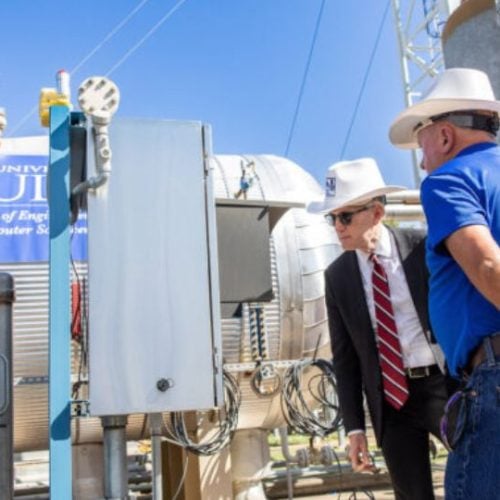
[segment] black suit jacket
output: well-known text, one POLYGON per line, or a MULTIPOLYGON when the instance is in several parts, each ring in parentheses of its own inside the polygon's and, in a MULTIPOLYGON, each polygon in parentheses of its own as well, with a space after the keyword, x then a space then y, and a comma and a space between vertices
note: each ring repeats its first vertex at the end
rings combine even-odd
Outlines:
MULTIPOLYGON (((377 441, 380 445, 383 431, 383 397, 382 382, 375 336, 367 305, 357 258, 355 251, 346 251, 329 266, 325 272, 326 299, 334 369, 336 375, 339 401, 346 432, 356 429, 365 429, 365 421, 363 407, 363 389, 365 393, 377 441)), ((425 232, 414 229, 389 229, 394 236, 414 304, 423 329, 429 342, 434 342, 430 329, 427 306, 428 288, 428 273, 425 262, 425 232)))

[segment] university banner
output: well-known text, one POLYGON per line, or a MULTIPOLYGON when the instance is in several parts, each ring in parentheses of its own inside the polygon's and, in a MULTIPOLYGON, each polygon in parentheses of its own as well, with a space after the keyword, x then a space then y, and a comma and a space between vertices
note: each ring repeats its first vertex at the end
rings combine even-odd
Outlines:
MULTIPOLYGON (((48 156, 14 155, 0 155, 0 263, 49 261, 49 213, 47 199, 46 179, 48 168, 48 156)), ((74 260, 86 260, 87 249, 86 240, 87 229, 86 222, 86 213, 81 215, 72 229, 72 256, 74 260)))

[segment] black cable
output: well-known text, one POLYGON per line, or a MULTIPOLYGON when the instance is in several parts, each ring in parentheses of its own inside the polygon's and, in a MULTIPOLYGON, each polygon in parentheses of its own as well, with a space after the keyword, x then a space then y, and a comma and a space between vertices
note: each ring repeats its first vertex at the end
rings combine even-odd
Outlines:
POLYGON ((375 500, 375 497, 372 491, 368 489, 363 489, 361 490, 355 489, 350 492, 348 491, 341 492, 338 493, 337 500, 341 500, 342 494, 343 493, 350 493, 346 500, 357 500, 362 497, 358 497, 359 494, 363 494, 363 498, 368 498, 368 500, 375 500))
POLYGON ((225 403, 224 410, 220 412, 219 421, 219 427, 215 434, 211 439, 198 443, 191 440, 185 425, 183 412, 174 412, 170 413, 170 420, 165 425, 171 437, 178 445, 195 454, 207 456, 218 453, 228 445, 237 426, 239 409, 241 402, 241 396, 237 382, 228 372, 224 371, 224 383, 225 403))
MULTIPOLYGON (((86 384, 87 382, 83 380, 83 374, 84 370, 87 371, 88 365, 88 332, 87 327, 88 323, 87 308, 87 295, 83 280, 80 276, 75 263, 72 253, 70 255, 70 262, 74 275, 79 287, 81 304, 80 315, 82 332, 80 338, 78 339, 79 349, 77 380, 73 385, 72 390, 72 399, 78 399, 79 390, 81 386, 86 384)), ((72 230, 70 237, 70 247, 73 240, 74 233, 72 230)), ((71 325, 73 322, 74 318, 71 318, 71 325)))
POLYGON ((304 360, 293 364, 286 372, 283 378, 283 387, 281 401, 283 413, 288 424, 294 431, 303 434, 323 437, 337 430, 341 424, 341 418, 337 401, 337 393, 332 363, 322 359, 315 360, 304 360), (302 389, 302 379, 305 372, 312 368, 318 369, 321 373, 311 377, 307 386, 311 401, 307 402, 302 389), (334 414, 333 419, 329 417, 332 412, 334 414))
POLYGON ((306 82, 308 75, 312 58, 321 21, 326 0, 322 0, 318 15, 308 56, 302 80, 291 126, 289 131, 287 143, 285 150, 284 156, 287 157, 289 152, 290 147, 295 128, 298 115, 304 91, 306 82))
POLYGON ((335 462, 337 466, 340 475, 341 474, 343 473, 341 464, 340 459, 338 455, 335 450, 331 446, 331 450, 334 456, 335 462))
POLYGON ((376 38, 369 61, 357 99, 346 135, 341 151, 340 158, 341 160, 344 159, 344 155, 346 150, 357 114, 360 104, 366 85, 371 69, 378 47, 382 32, 383 27, 385 23, 391 1, 388 0, 379 26, 378 31, 376 38))
POLYGON ((357 500, 358 498, 358 494, 361 493, 366 496, 369 500, 375 500, 375 498, 373 494, 370 490, 354 490, 350 495, 348 498, 348 500, 357 500))

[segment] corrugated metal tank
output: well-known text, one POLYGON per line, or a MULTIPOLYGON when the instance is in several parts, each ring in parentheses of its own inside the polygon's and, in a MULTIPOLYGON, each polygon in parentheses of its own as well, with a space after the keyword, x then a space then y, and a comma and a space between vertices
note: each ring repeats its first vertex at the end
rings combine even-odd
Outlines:
MULTIPOLYGON (((304 209, 292 209, 282 217, 273 231, 271 244, 272 279, 275 299, 264 305, 270 360, 295 360, 312 355, 318 346, 318 357, 330 357, 330 351, 323 288, 323 269, 341 252, 331 229, 321 217, 309 215, 304 209)), ((14 417, 15 421, 14 446, 16 451, 43 449, 48 448, 48 263, 25 264, 0 264, 0 270, 14 274, 16 289, 16 301, 14 307, 14 417)), ((241 163, 255 162, 254 182, 248 192, 248 199, 259 199, 304 202, 321 196, 322 190, 316 181, 300 167, 287 159, 269 155, 249 156, 216 156, 210 160, 214 170, 216 198, 233 198, 240 186, 241 163)), ((240 371, 237 375, 243 396, 238 428, 273 428, 284 423, 278 395, 271 398, 259 396, 251 389, 249 373, 240 371)), ((223 352, 226 365, 251 362, 248 307, 244 306, 242 318, 223 319, 222 324, 223 352)), ((101 420, 94 418, 73 419, 73 442, 78 443, 101 441, 101 420)), ((139 439, 148 435, 148 423, 145 415, 131 415, 128 422, 127 433, 129 439, 139 439)), ((6 139, 1 150, 3 154, 26 153, 26 143, 6 139)), ((36 138, 38 154, 48 151, 46 141, 36 138)), ((77 272, 84 277, 87 269, 84 263, 77 263, 77 272)), ((78 372, 78 356, 75 350, 73 364, 73 374, 78 372)))
POLYGON ((484 71, 489 75, 496 97, 500 99, 500 13, 496 14, 496 0, 467 0, 458 7, 450 16, 443 31, 442 40, 444 60, 446 68, 461 67, 475 68, 484 71))

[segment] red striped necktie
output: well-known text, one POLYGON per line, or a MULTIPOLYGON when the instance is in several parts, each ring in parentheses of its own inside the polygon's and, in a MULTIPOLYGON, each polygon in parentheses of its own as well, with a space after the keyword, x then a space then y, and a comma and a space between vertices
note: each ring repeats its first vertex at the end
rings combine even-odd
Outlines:
POLYGON ((400 409, 408 399, 408 387, 402 357, 400 344, 397 331, 386 272, 375 254, 371 254, 370 259, 373 263, 372 281, 377 329, 379 357, 383 381, 384 396, 387 402, 396 409, 400 409))

